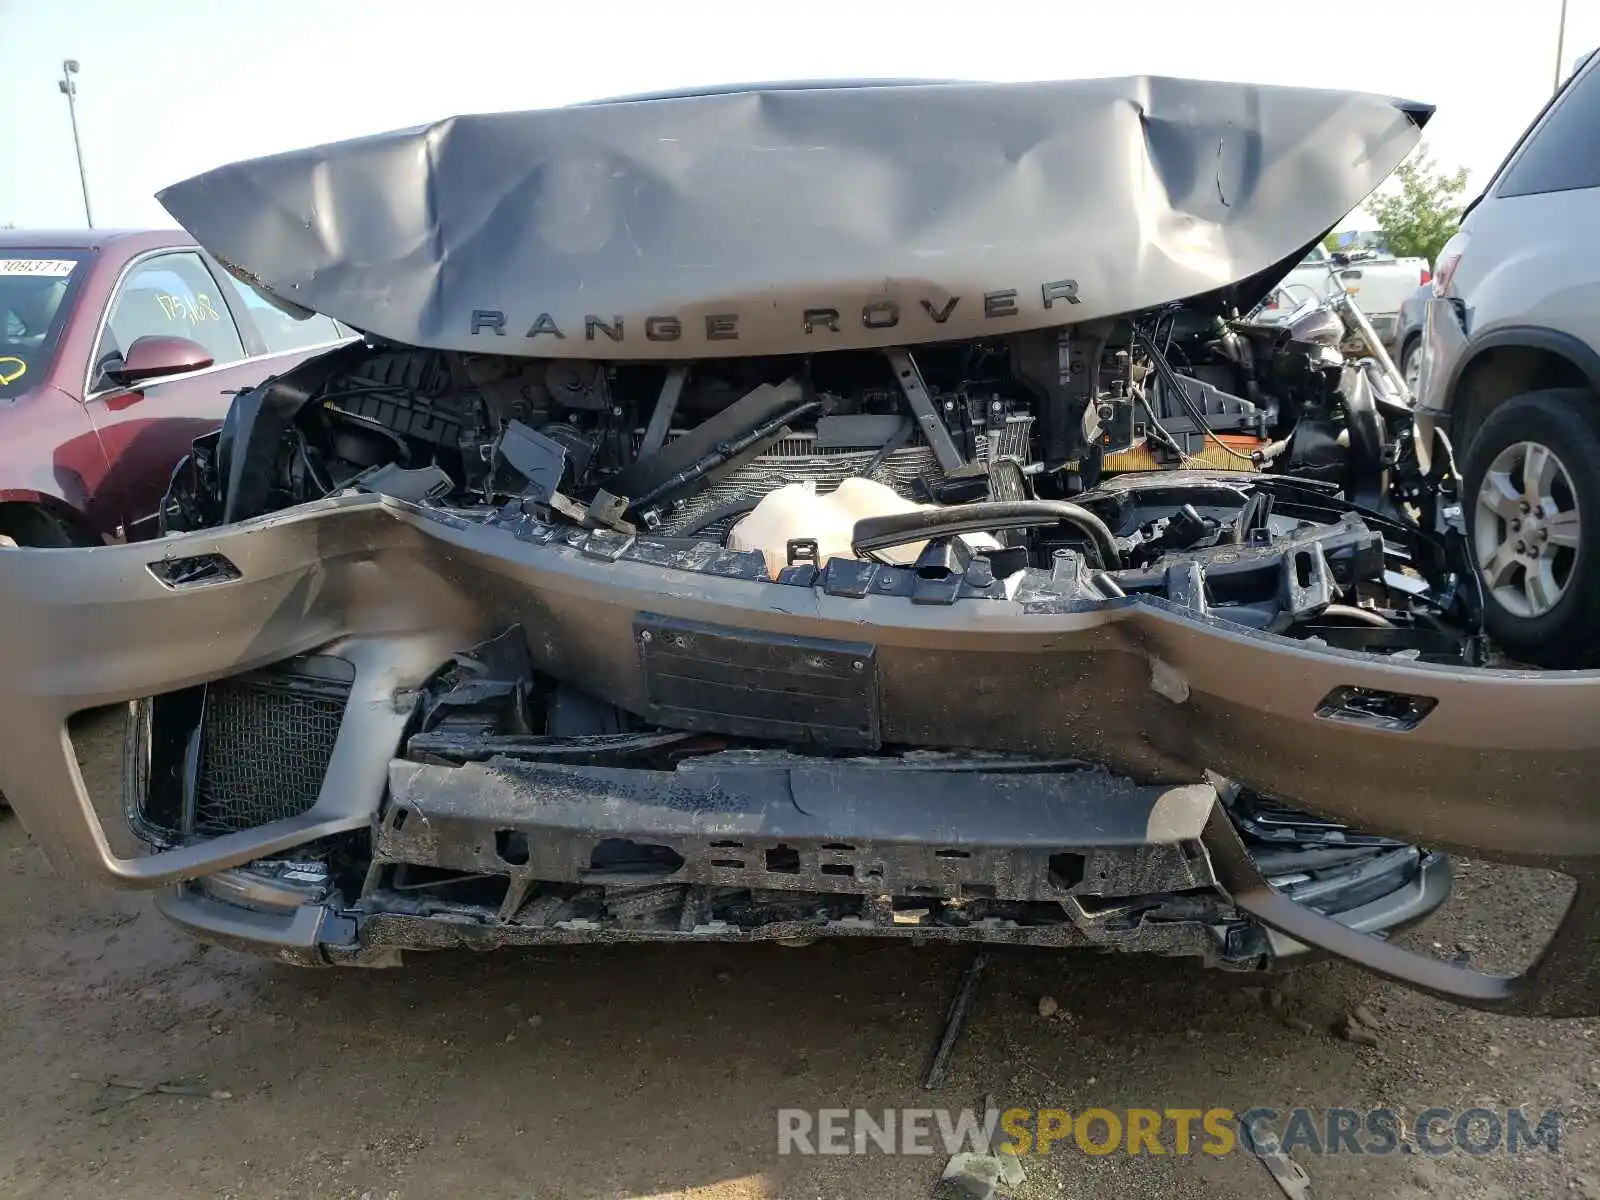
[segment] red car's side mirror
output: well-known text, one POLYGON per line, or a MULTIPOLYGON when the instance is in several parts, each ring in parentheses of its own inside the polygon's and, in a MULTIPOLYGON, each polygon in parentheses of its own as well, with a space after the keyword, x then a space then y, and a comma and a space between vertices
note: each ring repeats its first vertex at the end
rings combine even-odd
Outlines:
POLYGON ((212 365, 214 360, 209 350, 192 340, 183 337, 160 335, 146 335, 136 339, 119 361, 113 360, 106 365, 105 374, 115 385, 130 386, 169 376, 203 369, 212 365))

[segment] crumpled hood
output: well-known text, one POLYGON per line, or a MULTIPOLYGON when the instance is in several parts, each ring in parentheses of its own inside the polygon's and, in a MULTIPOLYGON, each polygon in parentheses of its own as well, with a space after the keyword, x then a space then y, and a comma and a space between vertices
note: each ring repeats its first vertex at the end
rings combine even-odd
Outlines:
POLYGON ((218 259, 277 297, 398 342, 466 351, 609 359, 648 359, 798 353, 989 336, 1110 316, 1216 292, 1247 306, 1391 172, 1417 142, 1432 108, 1392 98, 1335 91, 1139 78, 1029 84, 778 85, 470 117, 223 166, 160 192, 166 209, 218 259))

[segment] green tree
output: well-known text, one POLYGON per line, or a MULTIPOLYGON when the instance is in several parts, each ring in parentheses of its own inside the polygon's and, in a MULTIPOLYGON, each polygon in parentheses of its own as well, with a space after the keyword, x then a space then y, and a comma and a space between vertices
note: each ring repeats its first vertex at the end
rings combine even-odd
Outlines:
POLYGON ((1392 177, 1398 188, 1368 201, 1367 209, 1385 235, 1389 249, 1396 257, 1421 257, 1433 264, 1444 245, 1458 228, 1462 212, 1461 200, 1467 184, 1467 171, 1464 167, 1448 175, 1440 171, 1424 146, 1419 146, 1408 159, 1399 165, 1392 177))

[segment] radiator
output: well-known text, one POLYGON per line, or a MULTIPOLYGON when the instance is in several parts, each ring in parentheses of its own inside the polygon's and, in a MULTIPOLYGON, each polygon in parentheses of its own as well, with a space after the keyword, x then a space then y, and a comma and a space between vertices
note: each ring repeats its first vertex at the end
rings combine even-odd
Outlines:
MULTIPOLYGON (((819 453, 814 450, 815 432, 800 432, 784 437, 763 454, 713 482, 663 514, 661 532, 670 535, 693 528, 706 513, 739 500, 755 500, 785 484, 813 481, 819 494, 833 492, 846 478, 862 475, 888 486, 907 499, 915 498, 912 485, 918 478, 931 485, 945 477, 931 449, 918 432, 906 446, 890 453, 867 474, 879 452, 877 448, 851 449, 819 453)), ((978 461, 987 465, 1003 457, 1026 461, 1033 418, 1025 414, 1010 414, 999 437, 978 436, 976 449, 978 461)), ((730 516, 700 527, 696 535, 721 541, 739 516, 730 516)))

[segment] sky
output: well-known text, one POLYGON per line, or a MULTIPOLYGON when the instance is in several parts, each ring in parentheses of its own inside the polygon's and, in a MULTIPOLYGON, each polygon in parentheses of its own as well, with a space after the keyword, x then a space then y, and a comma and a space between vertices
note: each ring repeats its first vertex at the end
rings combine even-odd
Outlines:
MULTIPOLYGON (((1466 166, 1481 185, 1549 95, 1555 78, 1559 0, 839 0, 589 0, 0 0, 0 138, 9 166, 0 178, 0 221, 25 227, 82 226, 84 218, 66 100, 57 87, 63 58, 78 59, 78 117, 96 226, 171 226, 153 193, 166 185, 226 162, 426 122, 456 114, 546 107, 605 96, 702 84, 802 78, 911 77, 1013 81, 1149 74, 1362 90, 1433 103, 1439 109, 1426 142, 1441 167, 1466 166)), ((1600 0, 1569 0, 1564 68, 1600 42, 1600 0)))

